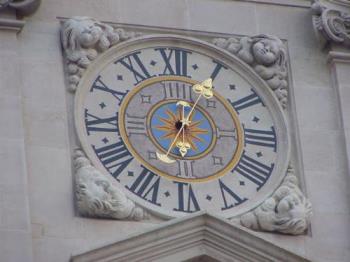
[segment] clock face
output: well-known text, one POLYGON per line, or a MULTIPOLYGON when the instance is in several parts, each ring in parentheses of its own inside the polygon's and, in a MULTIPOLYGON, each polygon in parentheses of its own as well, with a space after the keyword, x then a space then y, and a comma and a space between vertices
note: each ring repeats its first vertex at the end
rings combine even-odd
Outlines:
POLYGON ((85 151, 95 166, 107 175, 114 177, 114 183, 139 205, 166 217, 175 217, 202 210, 218 213, 226 217, 231 217, 247 211, 259 204, 274 191, 284 177, 289 155, 289 142, 286 123, 281 109, 273 94, 255 74, 246 66, 229 54, 212 46, 196 40, 175 36, 154 36, 137 39, 118 45, 104 53, 87 71, 80 84, 75 101, 75 118, 79 138, 85 151), (213 79, 213 87, 199 84, 207 78, 213 79))

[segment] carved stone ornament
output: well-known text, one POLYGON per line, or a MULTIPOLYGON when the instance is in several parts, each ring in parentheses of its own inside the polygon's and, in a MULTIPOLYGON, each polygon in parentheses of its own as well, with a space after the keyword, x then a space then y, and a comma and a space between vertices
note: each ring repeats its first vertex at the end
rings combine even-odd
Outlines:
POLYGON ((84 216, 91 217, 104 218, 119 219, 138 220, 147 219, 148 217, 147 213, 142 209, 135 206, 135 203, 128 199, 122 191, 111 183, 100 171, 96 169, 86 157, 82 150, 76 149, 74 156, 75 180, 75 191, 77 203, 77 208, 79 213, 84 216))
POLYGON ((307 229, 310 222, 310 218, 312 214, 311 204, 298 187, 298 180, 294 173, 293 169, 289 167, 287 174, 283 182, 273 195, 252 211, 247 213, 240 217, 240 222, 243 226, 259 231, 269 231, 295 235, 303 234, 307 229))
POLYGON ((288 92, 287 71, 286 48, 282 41, 277 37, 266 35, 259 35, 251 37, 243 37, 239 39, 235 38, 230 38, 226 39, 222 38, 217 38, 212 41, 217 46, 224 49, 237 56, 252 67, 259 76, 266 81, 269 86, 274 92, 283 108, 286 108, 288 100, 288 92))
POLYGON ((74 17, 64 22, 61 31, 61 39, 62 45, 67 61, 67 68, 69 76, 68 79, 70 91, 75 91, 84 72, 90 64, 98 55, 112 46, 122 41, 135 37, 140 34, 133 32, 126 32, 120 28, 115 29, 109 25, 100 22, 92 18, 86 17, 74 17))
POLYGON ((0 10, 7 8, 11 8, 16 10, 19 14, 24 15, 29 15, 35 12, 38 7, 39 7, 41 0, 0 0, 0 10))
POLYGON ((347 47, 350 47, 350 14, 336 9, 329 8, 324 5, 318 0, 314 0, 312 5, 313 17, 313 23, 316 34, 319 39, 322 43, 324 45, 330 42, 341 44, 347 47))

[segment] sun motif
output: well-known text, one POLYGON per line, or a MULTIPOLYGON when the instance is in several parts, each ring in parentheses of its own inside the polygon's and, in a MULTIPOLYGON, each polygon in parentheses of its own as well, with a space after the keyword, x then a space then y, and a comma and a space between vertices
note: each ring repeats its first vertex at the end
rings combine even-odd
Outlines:
MULTIPOLYGON (((183 118, 182 111, 179 107, 175 113, 168 109, 165 110, 166 118, 162 117, 158 117, 159 121, 163 123, 154 127, 158 130, 166 132, 160 139, 170 139, 172 142, 175 138, 182 125, 181 119, 183 118)), ((198 149, 195 142, 205 142, 199 135, 208 133, 208 130, 198 127, 202 124, 203 120, 192 121, 196 113, 195 110, 189 118, 190 124, 185 126, 183 130, 184 136, 181 133, 178 137, 175 143, 182 141, 189 143, 192 149, 196 152, 198 149)))

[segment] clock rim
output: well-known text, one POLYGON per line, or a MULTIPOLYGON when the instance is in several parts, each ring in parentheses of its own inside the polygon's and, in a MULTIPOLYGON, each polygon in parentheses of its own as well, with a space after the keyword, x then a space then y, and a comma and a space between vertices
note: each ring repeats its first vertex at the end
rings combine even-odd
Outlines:
MULTIPOLYGON (((119 131, 123 141, 131 152, 134 157, 146 167, 157 175, 165 177, 170 180, 174 181, 185 182, 191 182, 196 183, 207 182, 223 176, 230 170, 231 170, 238 164, 241 155, 243 151, 243 146, 244 142, 243 140, 244 136, 241 123, 240 122, 236 111, 230 108, 228 102, 223 99, 222 95, 214 92, 214 96, 226 107, 228 111, 233 111, 232 117, 235 125, 237 129, 237 137, 239 137, 237 144, 236 149, 229 163, 222 169, 218 172, 213 175, 203 178, 193 178, 195 179, 177 177, 170 175, 166 174, 162 171, 157 168, 152 166, 146 161, 142 159, 134 148, 128 140, 125 129, 124 121, 118 121, 119 131), (158 172, 154 172, 155 169, 158 172)), ((170 75, 172 76, 165 76, 153 77, 143 81, 139 84, 133 87, 133 89, 129 91, 120 106, 119 113, 119 119, 124 118, 125 114, 124 113, 126 109, 125 104, 128 101, 124 101, 130 96, 129 101, 139 91, 151 84, 163 81, 182 81, 192 85, 201 83, 199 81, 184 77, 176 76, 170 75)), ((215 146, 215 144, 211 144, 209 151, 211 151, 215 146)), ((196 160, 193 158, 188 158, 188 160, 196 160)), ((213 138, 214 142, 218 138, 213 138)), ((153 138, 150 138, 152 141, 154 144, 153 138)), ((154 109, 152 108, 149 112, 150 112, 154 109)), ((212 120, 215 124, 216 121, 212 120)), ((148 129, 147 132, 151 132, 148 129)), ((166 101, 171 101, 169 100, 163 100, 166 101)), ((205 111, 204 109, 201 110, 205 111)))
POLYGON ((289 164, 291 152, 291 144, 289 124, 285 114, 278 100, 273 92, 267 84, 251 67, 236 56, 231 53, 208 42, 191 37, 173 34, 150 34, 148 35, 136 37, 117 44, 111 47, 94 60, 90 66, 85 71, 78 85, 74 100, 74 119, 75 129, 78 139, 82 148, 93 165, 107 177, 111 183, 122 190, 131 199, 141 206, 161 217, 168 218, 181 217, 187 215, 187 213, 176 212, 157 207, 138 197, 124 188, 124 186, 114 179, 101 163, 92 150, 91 146, 87 141, 84 125, 82 121, 80 112, 84 104, 83 96, 82 95, 100 72, 119 57, 140 49, 148 48, 151 43, 153 43, 152 47, 159 46, 174 46, 186 49, 186 45, 191 45, 193 50, 199 53, 197 49, 206 50, 216 54, 215 58, 226 65, 233 65, 229 67, 253 87, 254 91, 258 90, 259 97, 263 98, 264 102, 269 101, 269 113, 274 116, 273 123, 276 124, 276 120, 280 125, 276 134, 277 141, 283 142, 284 150, 278 155, 284 155, 284 161, 278 160, 281 157, 277 156, 276 161, 279 166, 278 171, 276 167, 273 173, 278 173, 278 177, 274 179, 273 184, 262 188, 267 192, 258 191, 256 195, 247 201, 251 204, 242 208, 239 206, 230 212, 223 212, 219 213, 224 217, 229 218, 244 214, 260 205, 270 196, 274 193, 285 177, 289 164), (117 52, 122 49, 122 54, 117 52), (275 111, 276 115, 270 113, 275 111), (284 139, 280 139, 281 135, 284 139))

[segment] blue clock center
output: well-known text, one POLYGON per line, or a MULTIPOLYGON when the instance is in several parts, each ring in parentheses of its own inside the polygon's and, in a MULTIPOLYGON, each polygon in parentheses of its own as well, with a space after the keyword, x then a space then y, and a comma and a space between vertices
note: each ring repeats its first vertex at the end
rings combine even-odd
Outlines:
POLYGON ((193 111, 189 117, 190 123, 182 128, 182 119, 187 118, 190 113, 192 106, 183 108, 182 106, 178 106, 176 100, 171 101, 167 100, 168 101, 156 104, 151 111, 149 118, 150 132, 154 142, 162 151, 167 152, 176 137, 176 140, 170 152, 173 156, 182 158, 179 150, 176 146, 177 142, 185 142, 189 143, 190 147, 186 154, 185 158, 195 158, 200 157, 209 152, 214 142, 213 136, 214 128, 214 123, 208 114, 204 110, 197 106, 193 111), (181 129, 180 135, 177 135, 181 129))

